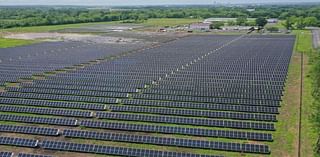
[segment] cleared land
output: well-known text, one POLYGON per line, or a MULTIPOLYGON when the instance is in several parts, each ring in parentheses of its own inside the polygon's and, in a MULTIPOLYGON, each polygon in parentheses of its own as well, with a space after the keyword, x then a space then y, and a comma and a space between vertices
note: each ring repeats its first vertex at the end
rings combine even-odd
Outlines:
MULTIPOLYGON (((96 34, 108 36, 110 32, 110 36, 124 38, 128 37, 128 35, 134 39, 136 35, 138 38, 142 36, 137 32, 131 32, 137 30, 143 30, 143 31, 151 29, 153 31, 159 29, 159 27, 171 26, 184 25, 199 21, 201 19, 184 19, 165 18, 161 19, 149 19, 143 23, 135 24, 130 24, 122 23, 121 21, 111 22, 86 23, 78 24, 57 25, 49 26, 42 26, 26 27, 5 29, 1 29, 0 34, 0 48, 15 47, 15 46, 28 45, 34 43, 42 41, 40 40, 35 41, 33 40, 22 40, 2 38, 5 36, 11 36, 20 35, 26 33, 46 33, 50 32, 51 33, 56 32, 67 33, 96 34), (137 33, 137 35, 133 34, 137 33)), ((158 37, 158 35, 143 35, 142 39, 150 38, 146 36, 153 36, 158 37)), ((163 37, 158 38, 162 42, 166 40, 161 40, 163 37)), ((159 41, 153 38, 152 41, 154 40, 159 41)))

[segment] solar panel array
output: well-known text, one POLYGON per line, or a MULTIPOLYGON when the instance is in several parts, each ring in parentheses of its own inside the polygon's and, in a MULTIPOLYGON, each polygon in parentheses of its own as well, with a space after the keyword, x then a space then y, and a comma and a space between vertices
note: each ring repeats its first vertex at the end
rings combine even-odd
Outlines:
MULTIPOLYGON (((24 139, 4 137, 0 138, 0 145, 8 145, 62 151, 124 156, 207 156, 218 155, 224 152, 267 154, 271 152, 268 143, 273 141, 272 132, 278 129, 275 126, 279 112, 280 103, 295 38, 291 36, 220 36, 208 35, 206 36, 191 36, 161 44, 161 46, 153 46, 130 52, 125 55, 116 55, 121 51, 128 50, 139 45, 115 50, 107 46, 102 46, 92 50, 94 45, 87 46, 83 51, 90 52, 103 51, 86 58, 76 57, 67 64, 65 58, 60 61, 53 57, 48 62, 49 71, 57 69, 56 64, 60 68, 98 58, 102 55, 114 55, 113 57, 69 71, 48 76, 44 79, 38 79, 31 82, 21 82, 18 87, 5 87, 6 92, 0 92, 0 121, 17 122, 17 125, 0 124, 0 132, 26 134, 45 137, 38 141, 24 139), (98 140, 104 142, 112 141, 114 144, 98 145, 94 144, 93 140, 98 140), (155 145, 149 149, 138 149, 139 145, 155 145), (199 154, 193 149, 205 150, 206 154, 199 154), (73 138, 78 138, 81 142, 73 142, 73 138), (29 123, 35 126, 24 126, 29 123), (124 145, 129 142, 133 145, 124 145)), ((6 57, 5 64, 16 63, 12 58, 6 57)), ((79 50, 75 52, 68 52, 68 55, 86 53, 79 50)), ((34 63, 21 68, 25 70, 39 63, 34 63)), ((46 55, 38 54, 39 59, 46 55)))
POLYGON ((107 44, 109 45, 101 44, 88 43, 68 42, 48 42, 46 43, 42 43, 26 46, 11 48, 0 49, 0 71, 2 75, 0 75, 0 85, 4 85, 6 81, 7 82, 18 82, 20 78, 31 79, 33 74, 39 74, 44 72, 48 72, 61 69, 75 65, 98 59, 110 55, 116 55, 126 51, 130 51, 138 48, 145 45, 141 43, 129 44, 107 44))

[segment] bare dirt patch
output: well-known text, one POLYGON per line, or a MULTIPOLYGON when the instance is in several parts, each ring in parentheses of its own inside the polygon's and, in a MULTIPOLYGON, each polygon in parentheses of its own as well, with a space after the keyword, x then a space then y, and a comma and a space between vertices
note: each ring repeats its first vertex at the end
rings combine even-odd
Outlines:
POLYGON ((84 42, 91 43, 108 44, 113 43, 111 44, 117 43, 121 44, 122 43, 126 44, 127 43, 137 43, 142 41, 143 40, 132 38, 113 37, 111 36, 102 36, 90 34, 84 34, 64 33, 20 33, 18 34, 13 34, 5 35, 4 38, 15 39, 34 40, 39 40, 58 41, 69 41, 84 42))

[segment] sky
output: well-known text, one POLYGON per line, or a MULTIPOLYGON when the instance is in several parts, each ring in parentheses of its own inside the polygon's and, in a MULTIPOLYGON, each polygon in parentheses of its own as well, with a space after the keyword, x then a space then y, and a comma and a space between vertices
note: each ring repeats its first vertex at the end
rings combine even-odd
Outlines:
POLYGON ((0 0, 0 5, 104 5, 108 6, 121 5, 176 5, 183 4, 181 5, 200 4, 213 4, 214 2, 227 4, 230 3, 236 4, 241 3, 286 3, 307 2, 320 2, 320 0, 0 0))

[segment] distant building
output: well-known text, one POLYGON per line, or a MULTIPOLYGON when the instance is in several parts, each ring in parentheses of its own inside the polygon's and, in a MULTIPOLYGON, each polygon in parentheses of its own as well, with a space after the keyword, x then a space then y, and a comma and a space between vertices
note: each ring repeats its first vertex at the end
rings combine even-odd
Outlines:
POLYGON ((190 24, 189 29, 194 30, 209 30, 210 29, 210 25, 212 24, 208 23, 192 23, 194 24, 190 24))
POLYGON ((268 21, 266 22, 271 23, 278 23, 280 21, 276 18, 271 18, 266 20, 268 21))
POLYGON ((254 12, 256 10, 254 8, 245 9, 249 12, 254 12))
POLYGON ((251 26, 225 26, 221 28, 223 29, 221 30, 237 30, 241 31, 248 30, 253 27, 251 26))
MULTIPOLYGON (((207 19, 206 19, 202 22, 204 23, 208 23, 221 22, 225 22, 225 23, 230 21, 234 21, 234 22, 238 19, 236 18, 209 18, 207 19)), ((248 21, 254 21, 257 19, 255 18, 247 18, 248 21)))

